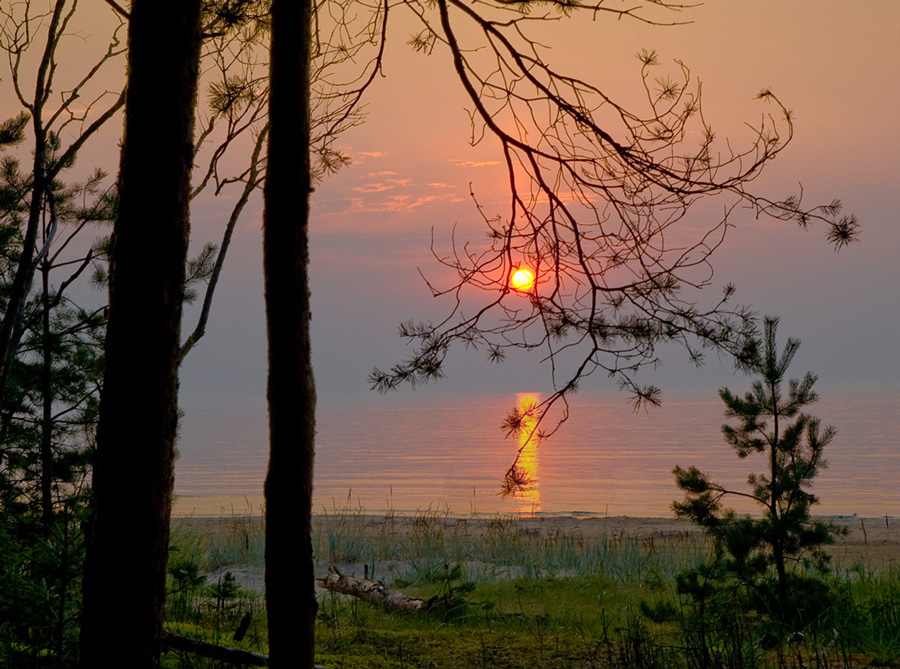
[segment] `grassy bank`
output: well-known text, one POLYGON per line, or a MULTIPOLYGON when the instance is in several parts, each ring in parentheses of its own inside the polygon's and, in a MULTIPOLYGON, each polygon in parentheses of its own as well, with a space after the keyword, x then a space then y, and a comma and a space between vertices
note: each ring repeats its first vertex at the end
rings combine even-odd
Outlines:
MULTIPOLYGON (((317 632, 317 662, 328 667, 653 667, 726 666, 900 666, 900 573, 889 560, 867 561, 863 555, 837 561, 827 578, 827 600, 806 628, 775 636, 763 621, 740 609, 739 598, 702 615, 677 589, 677 575, 699 564, 709 553, 704 537, 688 525, 669 522, 634 529, 626 524, 520 520, 512 517, 462 518, 427 511, 408 517, 339 513, 316 518, 314 544, 320 576, 332 565, 347 573, 383 580, 389 587, 433 602, 428 614, 388 613, 368 603, 322 591, 317 632)), ((260 594, 263 556, 262 527, 259 518, 237 517, 225 519, 177 522, 173 537, 168 630, 232 647, 265 652, 265 612, 260 594), (233 641, 233 632, 248 613, 250 624, 244 641, 233 641)), ((168 653, 166 667, 216 666, 194 658, 168 653)))

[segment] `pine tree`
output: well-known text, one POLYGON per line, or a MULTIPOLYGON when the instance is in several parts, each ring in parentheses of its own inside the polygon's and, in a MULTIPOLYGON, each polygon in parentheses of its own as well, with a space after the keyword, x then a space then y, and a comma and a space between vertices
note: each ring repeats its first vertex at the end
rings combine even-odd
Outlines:
POLYGON ((786 373, 800 345, 799 340, 789 339, 780 355, 775 344, 778 319, 769 317, 765 319, 762 348, 749 365, 749 370, 761 376, 743 397, 721 388, 720 395, 726 407, 725 416, 738 422, 722 426, 723 435, 741 460, 758 453, 765 458, 766 472, 748 475, 749 492, 729 490, 695 467, 674 469, 677 484, 686 494, 684 501, 672 504, 677 516, 690 519, 705 529, 713 539, 723 567, 720 578, 739 588, 746 587, 753 608, 777 621, 795 624, 800 622, 811 597, 820 590, 807 575, 826 570, 829 558, 823 548, 832 542, 837 528, 811 518, 811 507, 819 501, 809 490, 817 473, 827 465, 822 453, 835 434, 834 428, 821 426, 820 420, 802 411, 819 397, 813 389, 817 377, 808 372, 802 380, 791 379, 785 383, 786 373), (743 515, 722 506, 725 495, 739 496, 754 501, 763 510, 760 518, 743 515))
MULTIPOLYGON (((0 555, 0 583, 4 583, 0 606, 0 664, 35 667, 72 665, 75 657, 80 580, 83 560, 83 534, 81 528, 87 511, 87 474, 96 423, 97 395, 102 369, 103 309, 86 309, 71 300, 72 289, 92 265, 106 261, 100 244, 79 252, 71 241, 89 225, 108 223, 115 213, 114 197, 101 186, 105 175, 98 171, 79 185, 64 185, 58 177, 47 183, 38 229, 39 250, 34 258, 36 286, 29 286, 13 336, 0 415, 0 534, 4 545, 0 555)), ((31 173, 20 168, 15 156, 5 157, 0 178, 0 309, 5 311, 22 251, 24 229, 35 195, 31 173)), ((51 133, 46 154, 51 161, 57 159, 58 139, 51 133)))

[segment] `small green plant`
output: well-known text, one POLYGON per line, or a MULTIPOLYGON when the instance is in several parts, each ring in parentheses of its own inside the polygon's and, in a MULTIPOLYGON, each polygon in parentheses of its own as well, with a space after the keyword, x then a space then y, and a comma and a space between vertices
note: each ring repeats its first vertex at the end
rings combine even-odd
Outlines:
MULTIPOLYGON (((809 510, 819 500, 808 490, 819 470, 824 467, 823 450, 836 434, 832 427, 822 428, 819 420, 801 411, 818 399, 813 387, 817 377, 809 373, 801 380, 792 379, 785 384, 786 372, 800 345, 796 339, 789 339, 780 355, 776 346, 777 318, 765 319, 763 346, 747 367, 761 377, 743 397, 725 389, 719 390, 729 418, 737 420, 737 425, 723 425, 723 435, 741 459, 757 454, 765 458, 766 471, 748 475, 749 492, 727 489, 694 467, 674 469, 677 484, 685 493, 685 500, 672 504, 676 514, 702 526, 714 541, 715 557, 706 565, 679 577, 679 592, 691 598, 697 611, 707 610, 720 599, 718 589, 730 590, 729 597, 740 594, 743 608, 775 624, 767 633, 781 639, 813 621, 828 604, 828 592, 820 577, 827 571, 829 558, 824 549, 838 531, 834 526, 812 519, 809 510), (741 515, 721 503, 727 495, 753 500, 762 510, 761 518, 741 515)), ((698 634, 705 635, 709 629, 702 622, 695 625, 698 634)))
POLYGON ((445 562, 433 573, 431 578, 432 582, 440 587, 440 593, 429 601, 429 611, 441 617, 446 620, 457 619, 465 615, 469 605, 468 599, 475 589, 475 584, 466 578, 462 568, 459 564, 452 564, 445 562))
POLYGON ((206 590, 206 594, 214 603, 214 608, 216 612, 221 611, 227 611, 235 606, 239 597, 243 593, 234 576, 231 571, 226 571, 217 582, 207 586, 206 590))
POLYGON ((200 573, 200 568, 197 562, 190 558, 185 558, 170 561, 169 570, 170 579, 168 584, 167 605, 167 616, 176 619, 188 619, 195 608, 195 601, 206 581, 205 576, 200 573))

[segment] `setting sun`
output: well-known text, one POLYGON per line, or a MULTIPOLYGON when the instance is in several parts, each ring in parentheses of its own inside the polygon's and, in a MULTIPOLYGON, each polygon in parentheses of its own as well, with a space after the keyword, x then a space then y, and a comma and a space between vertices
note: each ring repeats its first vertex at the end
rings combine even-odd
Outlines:
POLYGON ((510 280, 511 287, 519 291, 528 291, 533 287, 535 280, 533 273, 529 270, 524 268, 518 268, 513 274, 510 280))

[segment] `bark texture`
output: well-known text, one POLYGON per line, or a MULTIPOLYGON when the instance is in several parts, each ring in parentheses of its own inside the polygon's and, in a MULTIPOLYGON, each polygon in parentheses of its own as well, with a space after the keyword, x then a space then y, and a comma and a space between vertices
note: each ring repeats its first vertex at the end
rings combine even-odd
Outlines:
POLYGON ((264 196, 264 259, 265 293, 268 340, 268 396, 270 435, 270 457, 265 486, 266 512, 266 595, 269 635, 269 658, 271 667, 314 667, 314 631, 316 608, 311 538, 311 520, 315 428, 315 388, 310 353, 310 301, 308 275, 308 221, 311 178, 309 151, 309 87, 311 8, 310 0, 274 0, 271 7, 270 106, 269 116, 270 128, 264 196), (294 539, 300 536, 299 551, 294 539))
POLYGON ((129 64, 124 136, 119 177, 119 211, 113 234, 105 369, 93 479, 94 504, 84 582, 84 602, 80 660, 83 667, 104 667, 109 657, 133 669, 158 667, 161 645, 177 412, 177 365, 189 224, 188 202, 193 152, 192 139, 197 88, 200 39, 200 0, 133 0, 129 28, 129 64))

